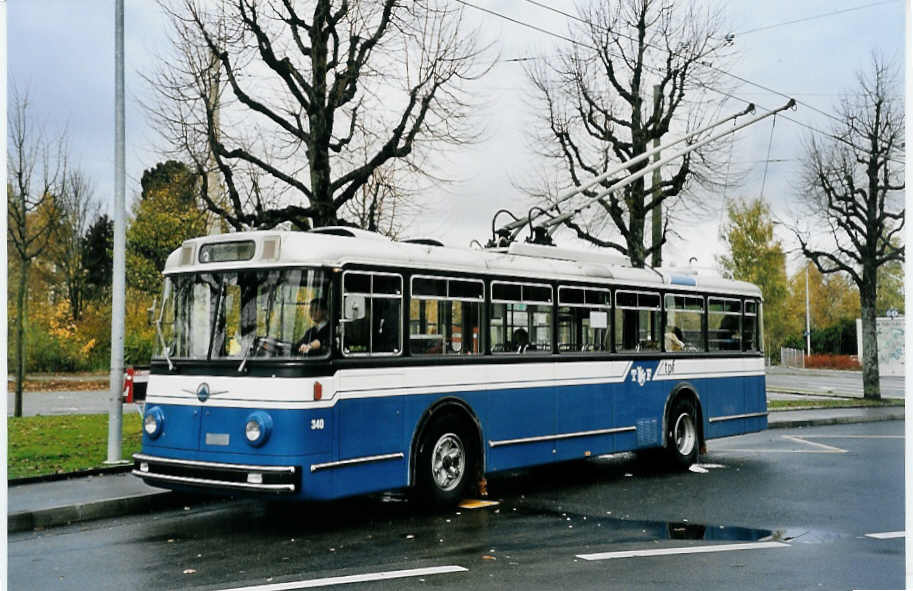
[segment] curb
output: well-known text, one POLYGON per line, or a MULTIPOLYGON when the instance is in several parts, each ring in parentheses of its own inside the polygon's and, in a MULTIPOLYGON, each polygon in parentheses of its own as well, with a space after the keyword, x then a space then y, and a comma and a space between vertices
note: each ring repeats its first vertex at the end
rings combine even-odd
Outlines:
POLYGON ((169 491, 156 492, 90 502, 39 510, 14 513, 8 516, 8 532, 13 533, 59 526, 88 521, 136 514, 175 507, 186 504, 188 497, 169 491))
POLYGON ((768 429, 789 428, 846 424, 878 422, 898 420, 904 421, 904 415, 895 416, 887 415, 882 416, 856 417, 833 417, 814 419, 799 419, 785 420, 773 422, 768 421, 768 429))

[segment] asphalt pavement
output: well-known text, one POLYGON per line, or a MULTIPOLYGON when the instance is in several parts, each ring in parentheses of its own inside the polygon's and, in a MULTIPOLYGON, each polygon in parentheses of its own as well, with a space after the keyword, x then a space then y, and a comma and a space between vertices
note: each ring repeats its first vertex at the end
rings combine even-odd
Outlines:
MULTIPOLYGON (((127 472, 21 484, 12 483, 8 490, 8 527, 10 532, 21 531, 146 512, 163 507, 180 505, 186 501, 184 497, 146 485, 127 472)), ((768 429, 904 420, 904 407, 860 407, 770 412, 768 429)))
POLYGON ((501 503, 491 507, 425 513, 396 495, 375 495, 325 503, 281 504, 235 501, 190 504, 167 511, 9 535, 9 587, 71 590, 98 589, 195 589, 201 591, 272 591, 354 583, 357 589, 397 589, 429 586, 438 589, 631 589, 899 589, 904 581, 903 421, 772 430, 710 441, 708 451, 690 471, 668 472, 633 454, 621 454, 495 475, 488 481, 491 498, 501 503))

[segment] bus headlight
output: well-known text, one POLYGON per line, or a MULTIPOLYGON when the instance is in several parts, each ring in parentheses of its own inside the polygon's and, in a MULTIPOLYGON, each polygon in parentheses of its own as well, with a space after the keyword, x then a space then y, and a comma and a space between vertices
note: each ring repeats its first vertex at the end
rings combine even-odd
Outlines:
POLYGON ((254 447, 258 447, 264 444, 270 436, 273 422, 270 415, 261 411, 257 411, 250 414, 247 418, 244 429, 247 442, 254 447))
POLYGON ((164 425, 164 414, 161 408, 157 406, 154 406, 146 411, 143 422, 143 428, 146 433, 151 439, 155 439, 161 435, 164 425))

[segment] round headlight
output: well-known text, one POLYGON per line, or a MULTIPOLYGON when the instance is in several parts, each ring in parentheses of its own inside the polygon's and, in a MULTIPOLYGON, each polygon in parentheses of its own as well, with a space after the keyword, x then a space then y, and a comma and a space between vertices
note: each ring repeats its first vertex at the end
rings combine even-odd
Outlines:
POLYGON ((244 431, 246 440, 251 446, 258 447, 264 444, 269 438, 273 423, 270 415, 261 411, 257 411, 250 414, 245 421, 244 431))
POLYGON ((162 432, 164 424, 164 413, 158 406, 148 409, 144 417, 143 424, 144 430, 149 437, 153 439, 157 438, 162 432))
POLYGON ((245 433, 248 441, 254 442, 260 439, 262 432, 259 421, 252 419, 246 423, 245 429, 245 433))

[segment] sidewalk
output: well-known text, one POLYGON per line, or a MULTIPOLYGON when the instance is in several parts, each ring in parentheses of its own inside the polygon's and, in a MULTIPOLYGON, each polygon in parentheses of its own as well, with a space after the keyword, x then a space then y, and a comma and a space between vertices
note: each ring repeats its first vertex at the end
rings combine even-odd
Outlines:
POLYGON ((147 486, 139 479, 126 472, 99 476, 77 477, 71 479, 8 486, 8 533, 40 529, 80 522, 142 513, 182 505, 188 500, 185 496, 147 486))
MULTIPOLYGON (((8 533, 21 532, 99 519, 146 513, 157 510, 182 506, 199 501, 199 497, 190 497, 150 487, 129 473, 99 475, 65 480, 14 485, 8 487, 8 533)), ((778 411, 769 413, 768 423, 770 429, 904 419, 904 407, 865 407, 778 411)))

